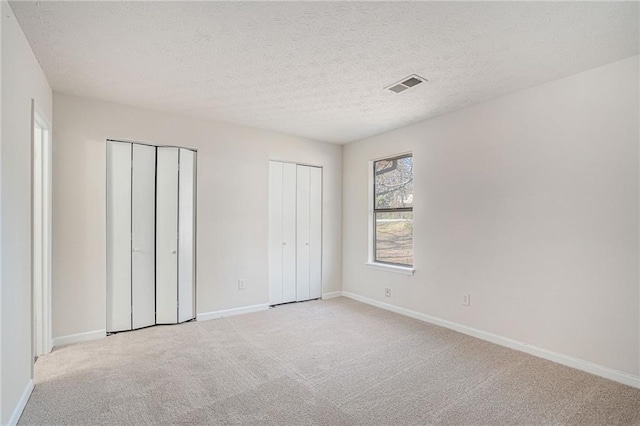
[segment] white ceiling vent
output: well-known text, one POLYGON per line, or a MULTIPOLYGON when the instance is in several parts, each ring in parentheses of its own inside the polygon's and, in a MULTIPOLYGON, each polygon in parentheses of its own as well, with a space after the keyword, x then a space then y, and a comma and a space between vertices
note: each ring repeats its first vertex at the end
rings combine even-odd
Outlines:
POLYGON ((389 90, 396 93, 399 93, 418 85, 427 80, 423 78, 416 75, 411 75, 389 86, 385 87, 385 90, 389 90))

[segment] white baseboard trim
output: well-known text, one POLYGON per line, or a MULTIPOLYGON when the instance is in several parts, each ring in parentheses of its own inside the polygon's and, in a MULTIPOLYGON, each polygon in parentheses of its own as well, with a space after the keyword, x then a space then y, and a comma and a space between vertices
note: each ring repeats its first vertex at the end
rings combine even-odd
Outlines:
POLYGON ((529 344, 463 325, 382 302, 353 293, 342 291, 342 295, 355 300, 429 323, 440 326, 506 347, 520 351, 595 375, 640 389, 640 377, 636 376, 577 358, 537 347, 529 344))
POLYGON ((261 311, 269 309, 269 304, 258 304, 260 305, 255 305, 224 310, 209 312, 207 313, 197 314, 197 321, 203 321, 225 317, 229 316, 249 313, 261 311))
POLYGON ((100 339, 106 337, 106 330, 97 330, 93 331, 85 332, 65 336, 57 337, 53 339, 53 347, 82 342, 100 339))
POLYGON ((333 291, 335 292, 324 293, 322 294, 322 298, 323 300, 330 299, 342 296, 342 292, 340 291, 333 291))
POLYGON ((21 396, 18 403, 14 409, 10 418, 7 424, 10 426, 13 426, 17 424, 32 393, 34 388, 34 383, 32 379, 30 379, 21 396))

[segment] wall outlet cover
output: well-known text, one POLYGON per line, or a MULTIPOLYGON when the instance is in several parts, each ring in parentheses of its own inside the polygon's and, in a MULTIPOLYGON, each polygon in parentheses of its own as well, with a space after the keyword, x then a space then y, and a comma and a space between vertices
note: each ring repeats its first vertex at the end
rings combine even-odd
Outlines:
POLYGON ((470 306, 470 294, 468 293, 463 293, 462 296, 462 305, 465 306, 470 306))

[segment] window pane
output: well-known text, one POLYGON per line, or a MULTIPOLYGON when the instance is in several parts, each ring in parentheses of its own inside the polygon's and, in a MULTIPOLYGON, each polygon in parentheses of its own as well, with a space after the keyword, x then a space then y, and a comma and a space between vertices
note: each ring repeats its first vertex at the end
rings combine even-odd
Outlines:
POLYGON ((374 162, 375 184, 375 209, 413 207, 413 158, 410 156, 402 158, 389 160, 382 160, 374 162))
POLYGON ((376 261, 407 265, 413 265, 413 212, 396 212, 392 213, 375 213, 376 261))

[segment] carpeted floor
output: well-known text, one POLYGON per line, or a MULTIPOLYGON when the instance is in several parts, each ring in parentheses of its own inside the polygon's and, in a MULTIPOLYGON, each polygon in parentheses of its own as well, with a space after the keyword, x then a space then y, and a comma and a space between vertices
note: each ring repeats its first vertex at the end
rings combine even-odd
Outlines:
POLYGON ((640 389, 632 388, 509 349, 344 298, 285 305, 262 312, 174 326, 160 326, 111 336, 105 339, 58 348, 36 362, 36 386, 19 424, 63 424, 90 425, 191 423, 195 424, 363 425, 464 424, 577 424, 640 424, 640 389))

